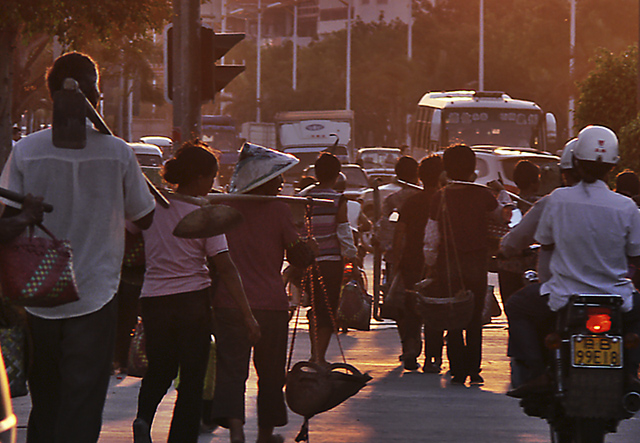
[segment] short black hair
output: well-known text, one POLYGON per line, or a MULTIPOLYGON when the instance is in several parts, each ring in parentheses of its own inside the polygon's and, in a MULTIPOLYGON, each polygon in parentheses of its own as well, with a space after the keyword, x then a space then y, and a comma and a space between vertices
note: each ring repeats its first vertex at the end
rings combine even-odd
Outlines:
POLYGON ((476 164, 475 154, 471 148, 465 145, 459 144, 448 147, 443 154, 443 165, 448 177, 453 180, 468 180, 475 171, 475 162, 476 164))
POLYGON ((528 188, 532 185, 540 181, 540 170, 539 166, 532 162, 528 160, 520 160, 516 165, 514 169, 513 176, 513 180, 517 187, 522 190, 528 188))
POLYGON ((324 152, 319 156, 314 165, 315 175, 318 181, 322 183, 326 183, 336 179, 341 171, 341 164, 338 158, 334 155, 330 153, 324 152))
POLYGON ((587 183, 593 183, 599 180, 605 180, 608 173, 614 166, 613 164, 596 161, 576 159, 575 166, 576 164, 576 172, 581 180, 587 183))
POLYGON ((62 55, 56 59, 50 68, 47 73, 47 83, 50 95, 53 98, 54 93, 62 89, 65 78, 73 78, 78 82, 80 89, 91 103, 96 106, 99 100, 100 93, 98 88, 99 78, 99 72, 96 62, 88 55, 78 52, 71 52, 62 55))
POLYGON ((616 192, 627 196, 632 197, 636 196, 640 194, 640 181, 637 174, 633 171, 628 169, 619 173, 616 177, 616 192))
POLYGON ((395 173, 398 179, 408 182, 414 182, 418 175, 418 163, 413 157, 406 155, 402 155, 398 160, 394 168, 395 173))
POLYGON ((441 174, 444 168, 442 158, 438 155, 434 154, 421 159, 419 166, 419 176, 421 181, 425 187, 433 187, 437 186, 441 174))

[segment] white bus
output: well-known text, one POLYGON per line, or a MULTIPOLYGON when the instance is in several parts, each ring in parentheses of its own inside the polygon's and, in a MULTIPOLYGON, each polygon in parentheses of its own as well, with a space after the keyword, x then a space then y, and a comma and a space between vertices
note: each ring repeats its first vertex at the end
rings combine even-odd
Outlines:
POLYGON ((539 106, 533 102, 514 99, 502 92, 452 91, 448 92, 430 92, 424 95, 419 102, 412 141, 414 154, 434 152, 454 144, 479 145, 524 148, 532 148, 539 151, 547 151, 554 148, 557 128, 554 115, 550 113, 545 114, 539 106))

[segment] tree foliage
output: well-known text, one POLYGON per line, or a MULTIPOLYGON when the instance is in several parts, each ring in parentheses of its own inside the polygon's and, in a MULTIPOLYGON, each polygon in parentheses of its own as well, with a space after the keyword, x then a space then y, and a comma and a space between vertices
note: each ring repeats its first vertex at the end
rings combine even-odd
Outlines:
POLYGON ((159 30, 171 14, 171 0, 94 0, 90 2, 83 0, 22 0, 17 2, 4 2, 0 12, 0 163, 4 163, 11 146, 11 134, 12 112, 20 113, 29 99, 38 99, 38 92, 42 96, 41 80, 31 75, 31 70, 44 50, 45 46, 33 47, 32 42, 39 40, 48 43, 54 36, 66 48, 81 48, 97 40, 119 42, 126 46, 147 39, 149 29, 159 30), (13 82, 14 66, 21 89, 16 95, 17 108, 13 106, 13 82), (16 48, 20 46, 31 49, 22 54, 16 54, 16 48))
POLYGON ((638 77, 637 72, 638 50, 637 46, 632 46, 617 55, 601 48, 594 59, 595 67, 579 85, 580 94, 576 109, 576 130, 591 124, 603 125, 610 128, 618 135, 620 147, 620 170, 627 168, 640 172, 640 121, 636 101, 638 77))
POLYGON ((640 172, 640 118, 636 117, 623 127, 622 127, 618 134, 620 145, 620 160, 619 169, 622 170, 629 168, 638 173, 640 172))
POLYGON ((576 130, 590 124, 597 124, 606 126, 617 132, 636 117, 637 65, 637 47, 632 47, 617 55, 603 49, 599 51, 594 59, 595 69, 589 73, 585 80, 579 83, 580 94, 576 109, 576 130))
POLYGON ((171 13, 171 0, 93 0, 89 2, 85 0, 20 0, 22 1, 5 2, 0 10, 0 29, 19 31, 28 36, 37 33, 43 33, 60 38, 63 44, 72 45, 97 39, 105 40, 116 33, 125 35, 132 39, 145 34, 148 29, 159 30, 163 23, 171 13))
MULTIPOLYGON (((420 97, 429 90, 478 89, 479 44, 479 0, 440 0, 434 3, 427 1, 414 1, 414 23, 412 28, 413 58, 407 59, 408 27, 403 23, 382 21, 366 24, 355 20, 352 31, 352 107, 356 115, 356 143, 360 145, 379 144, 403 144, 407 133, 407 116, 411 116, 420 97)), ((578 4, 574 80, 569 73, 569 2, 565 0, 485 0, 485 89, 503 91, 514 97, 535 101, 546 111, 556 114, 561 130, 560 144, 567 138, 568 102, 570 96, 578 93, 575 80, 583 80, 595 64, 593 57, 599 46, 615 53, 629 46, 637 37, 638 4, 636 0, 618 0, 614 9, 608 0, 581 0, 578 4)), ((270 122, 277 111, 320 109, 343 109, 345 105, 346 53, 346 30, 324 36, 298 52, 298 91, 291 89, 292 45, 262 46, 262 119, 270 122)), ((247 40, 238 51, 235 59, 246 61, 247 71, 226 89, 233 94, 233 102, 225 109, 241 122, 255 119, 256 42, 247 40)))

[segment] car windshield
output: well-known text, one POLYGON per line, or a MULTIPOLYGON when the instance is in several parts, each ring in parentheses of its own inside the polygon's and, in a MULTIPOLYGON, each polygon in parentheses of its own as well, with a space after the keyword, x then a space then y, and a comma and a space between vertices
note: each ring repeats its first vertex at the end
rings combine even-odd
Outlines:
POLYGON ((163 160, 161 156, 150 154, 143 154, 137 153, 136 157, 141 167, 142 166, 161 166, 163 160))
POLYGON ((445 112, 445 140, 447 144, 485 145, 542 148, 542 115, 540 111, 493 109, 456 109, 445 112))
POLYGON ((363 168, 368 169, 393 169, 397 161, 401 155, 400 153, 392 151, 374 151, 366 151, 361 153, 360 158, 360 163, 363 168))
MULTIPOLYGON (((358 167, 345 167, 344 164, 340 171, 346 176, 346 188, 361 188, 369 186, 368 178, 366 172, 362 169, 358 167)), ((305 176, 311 176, 315 177, 315 170, 313 166, 306 169, 305 176)))
POLYGON ((355 187, 356 188, 364 187, 368 187, 369 185, 366 174, 362 169, 358 168, 353 168, 343 167, 342 172, 346 175, 347 179, 347 186, 351 188, 355 187))

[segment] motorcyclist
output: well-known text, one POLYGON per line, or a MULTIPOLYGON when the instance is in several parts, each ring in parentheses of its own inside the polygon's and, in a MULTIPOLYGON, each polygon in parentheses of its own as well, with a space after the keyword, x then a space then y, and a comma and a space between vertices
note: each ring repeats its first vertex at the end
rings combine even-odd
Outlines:
MULTIPOLYGON (((544 280, 539 289, 540 297, 512 297, 506 307, 510 331, 509 353, 529 370, 529 375, 533 380, 509 392, 510 396, 521 397, 548 386, 551 382, 544 372, 545 364, 539 343, 540 325, 552 326, 556 312, 567 304, 571 295, 579 293, 608 293, 621 295, 624 301, 625 323, 627 330, 636 331, 640 317, 640 298, 627 276, 628 264, 640 261, 640 213, 633 201, 610 190, 605 182, 607 173, 618 163, 618 141, 614 132, 602 126, 588 126, 579 133, 572 157, 574 167, 581 181, 575 186, 557 189, 546 198, 535 236, 543 251, 551 252, 550 262, 541 261, 538 268, 544 280)), ((639 358, 636 350, 626 356, 630 382, 636 387, 639 358)))
MULTIPOLYGON (((501 241, 500 248, 500 256, 508 259, 522 255, 523 250, 535 243, 534 236, 541 216, 547 201, 547 196, 544 196, 535 203, 525 214, 520 222, 509 231, 501 241)), ((572 162, 573 151, 577 142, 577 138, 573 138, 565 144, 558 166, 561 172, 562 180, 564 186, 572 186, 580 181, 572 162)), ((542 252, 540 260, 550 260, 550 252, 542 252)), ((541 276, 541 279, 547 280, 549 276, 541 276)))

